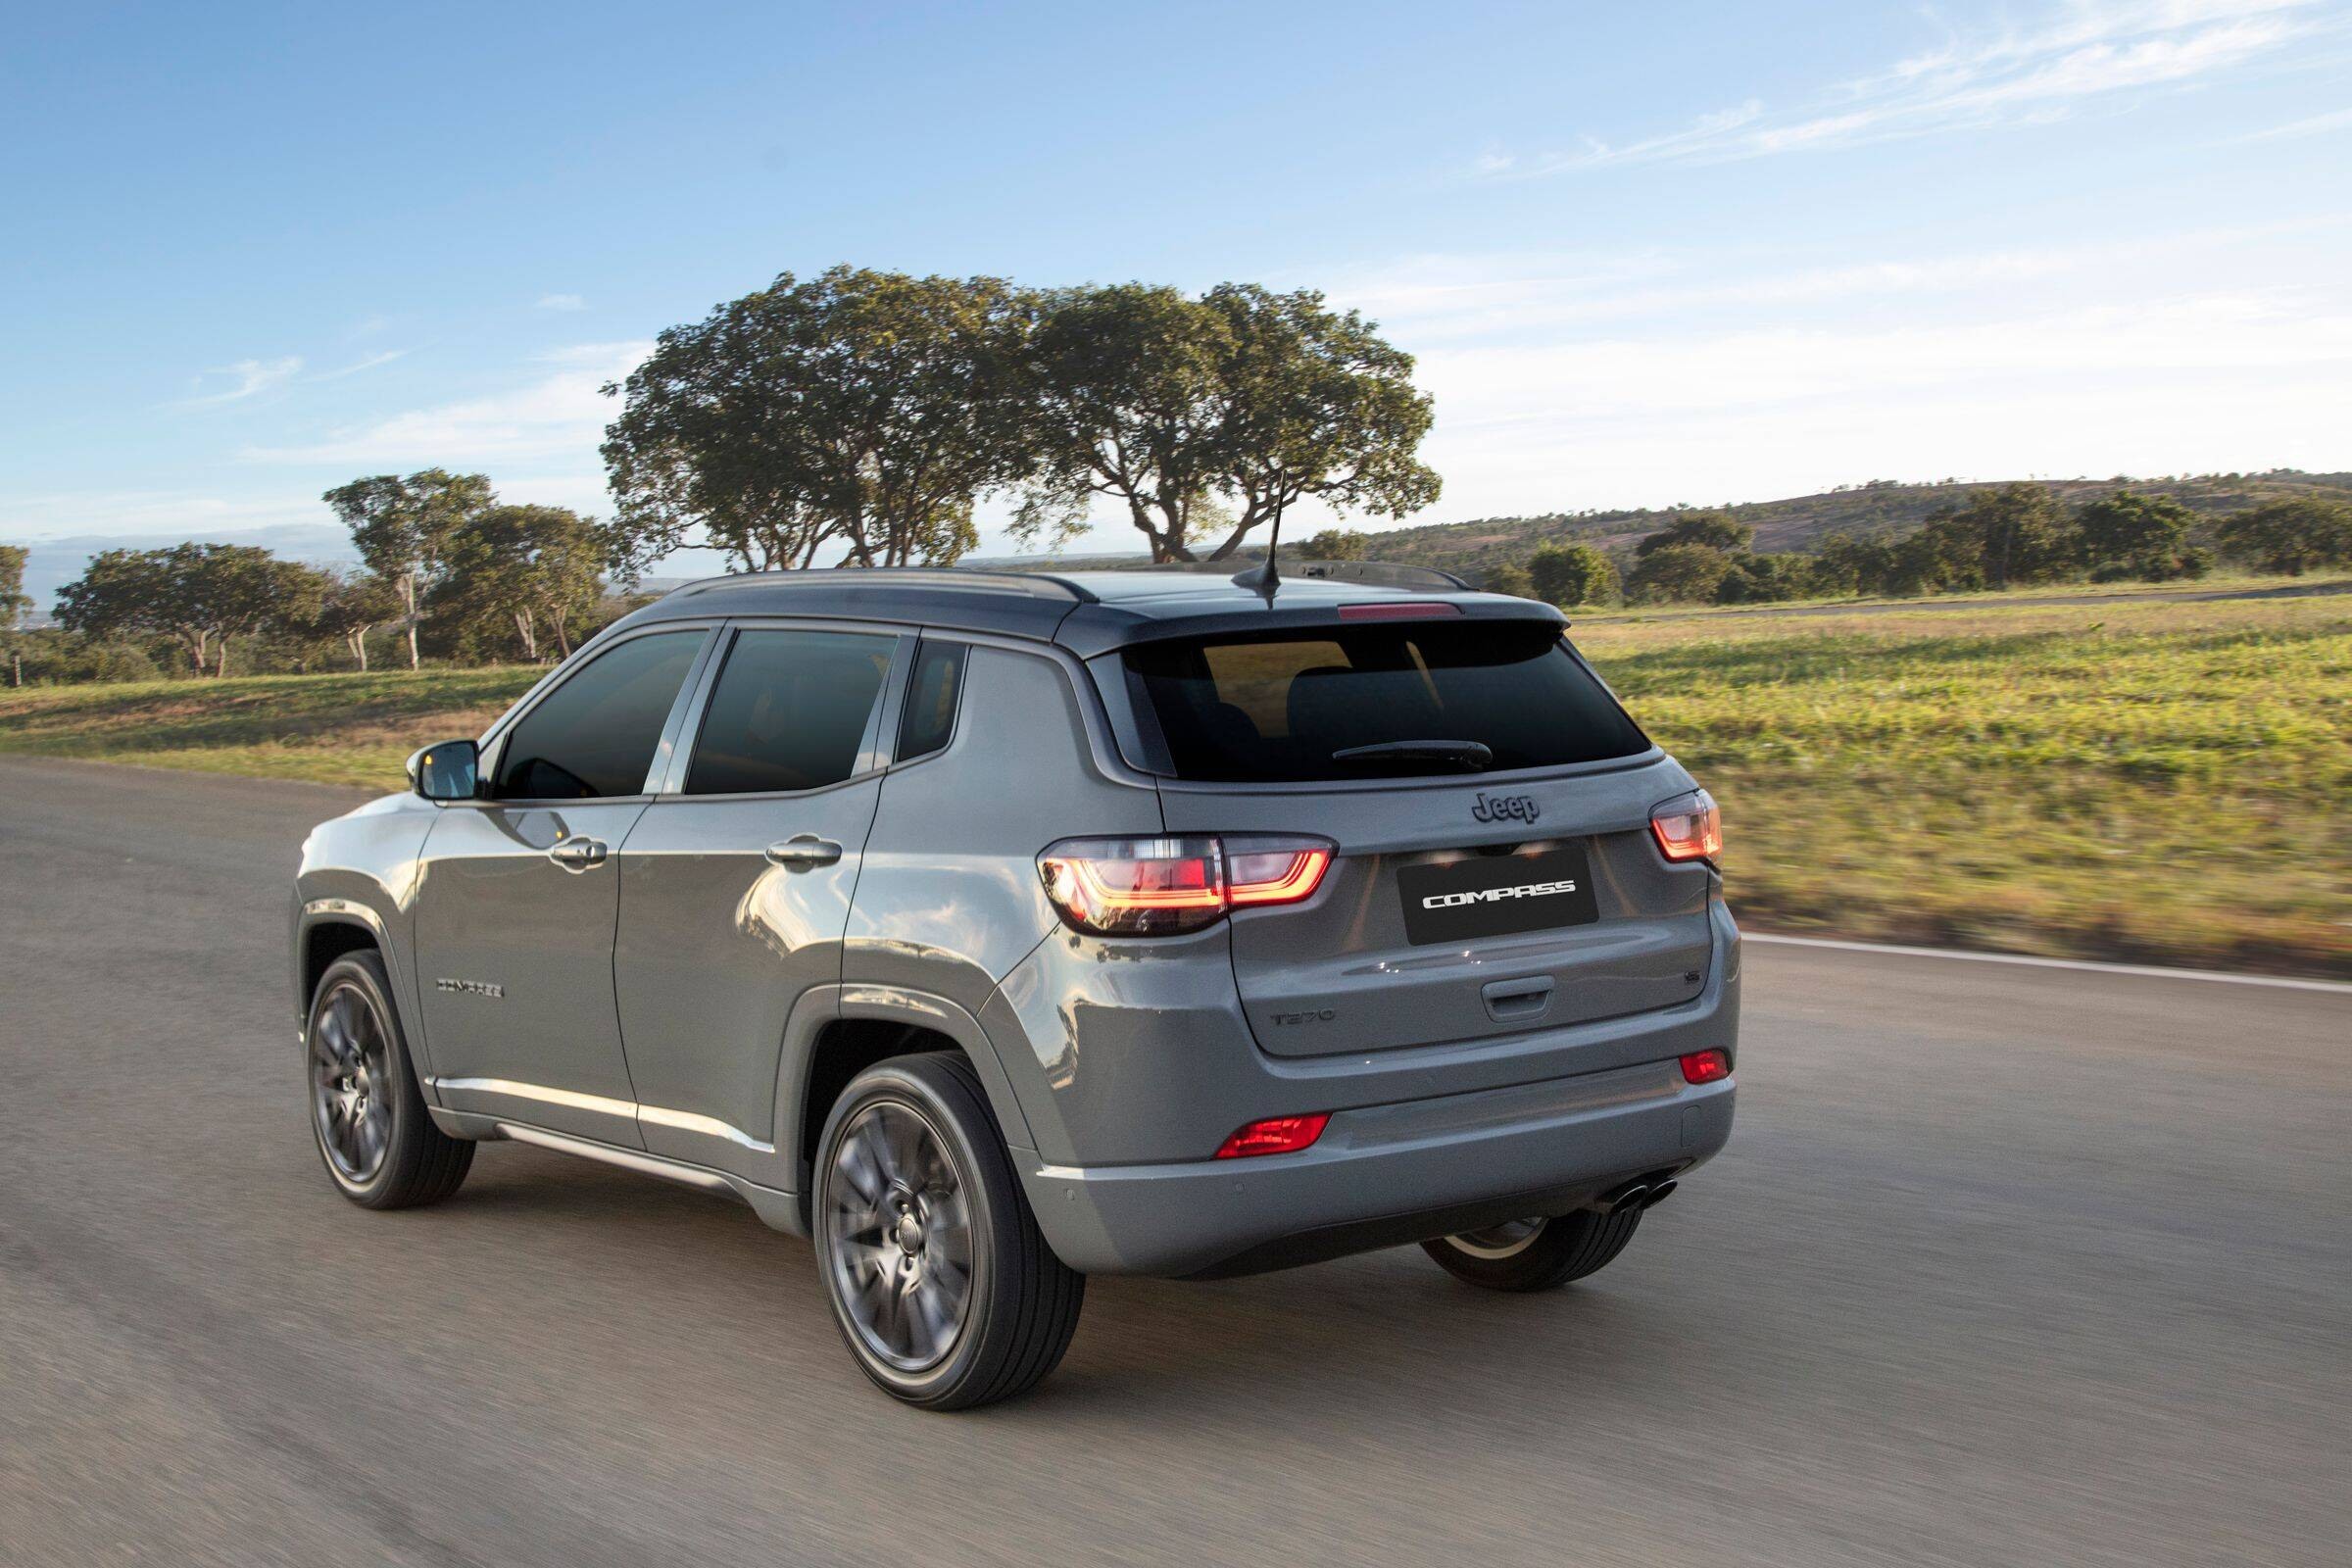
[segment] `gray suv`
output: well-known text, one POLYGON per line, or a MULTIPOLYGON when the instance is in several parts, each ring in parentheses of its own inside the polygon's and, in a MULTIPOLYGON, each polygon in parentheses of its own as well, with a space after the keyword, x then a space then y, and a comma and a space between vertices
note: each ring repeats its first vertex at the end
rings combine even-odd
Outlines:
POLYGON ((1172 570, 1034 575, 924 569, 738 575, 686 586, 600 633, 475 740, 430 746, 411 760, 414 789, 318 826, 305 845, 293 904, 293 966, 315 1134, 329 1176, 348 1199, 373 1209, 434 1202, 459 1189, 478 1142, 511 1138, 738 1197, 775 1228, 806 1236, 857 1364, 891 1396, 932 1409, 978 1405, 1030 1388, 1062 1357, 1091 1273, 1216 1278, 1415 1242, 1460 1280, 1506 1292, 1551 1288, 1604 1266, 1683 1175, 1724 1147, 1732 1123, 1740 947, 1721 896, 1715 804, 1636 727, 1542 604, 1470 592, 1443 573, 1315 563, 1275 583, 1172 570))

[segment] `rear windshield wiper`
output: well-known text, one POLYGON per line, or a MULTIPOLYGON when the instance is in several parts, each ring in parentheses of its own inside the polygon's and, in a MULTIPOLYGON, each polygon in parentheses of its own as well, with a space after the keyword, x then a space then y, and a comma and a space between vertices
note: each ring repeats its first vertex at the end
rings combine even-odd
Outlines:
POLYGON ((1485 769, 1494 759, 1492 749, 1482 743, 1466 740, 1430 739, 1392 742, 1343 749, 1332 753, 1331 760, 1338 762, 1410 760, 1452 763, 1470 769, 1485 769))

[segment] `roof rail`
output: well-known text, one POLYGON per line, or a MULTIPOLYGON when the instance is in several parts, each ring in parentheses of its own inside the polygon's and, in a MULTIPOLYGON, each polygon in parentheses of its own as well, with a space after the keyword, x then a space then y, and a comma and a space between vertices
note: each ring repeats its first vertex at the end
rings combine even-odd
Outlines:
POLYGON ((671 598, 755 586, 774 588, 839 589, 895 585, 946 591, 1016 593, 1029 597, 1094 603, 1098 597, 1080 585, 1054 574, 941 566, 909 566, 906 567, 788 569, 734 573, 688 582, 670 593, 671 598))
MULTIPOLYGON (((1472 585, 1460 576, 1440 568, 1399 564, 1361 561, 1285 560, 1282 569, 1290 577, 1365 583, 1369 585, 1469 591, 1472 585)), ((1233 559, 1221 561, 1202 561, 1130 564, 1100 569, 1126 571, 1224 572, 1233 565, 1233 559)))

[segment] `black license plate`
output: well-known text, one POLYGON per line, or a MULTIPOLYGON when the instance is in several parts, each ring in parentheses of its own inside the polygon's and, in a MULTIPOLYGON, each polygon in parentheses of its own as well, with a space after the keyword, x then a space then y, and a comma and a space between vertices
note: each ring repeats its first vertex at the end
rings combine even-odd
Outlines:
POLYGON ((1534 856, 1475 857, 1455 862, 1405 867, 1398 874, 1407 938, 1414 945, 1468 941, 1594 922, 1598 916, 1584 848, 1572 845, 1534 856))

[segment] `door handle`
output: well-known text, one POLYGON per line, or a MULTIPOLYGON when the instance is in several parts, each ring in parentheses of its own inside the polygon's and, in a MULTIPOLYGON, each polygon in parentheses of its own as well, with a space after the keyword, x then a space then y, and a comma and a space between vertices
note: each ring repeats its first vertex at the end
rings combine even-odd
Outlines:
POLYGON ((604 863, 608 856, 608 847, 604 842, 589 838, 574 838, 561 842, 548 851, 549 858, 568 870, 579 871, 604 863))
POLYGON ((806 868, 829 865, 840 861, 844 848, 838 843, 804 834, 770 845, 764 853, 766 860, 774 864, 790 868, 806 868))

